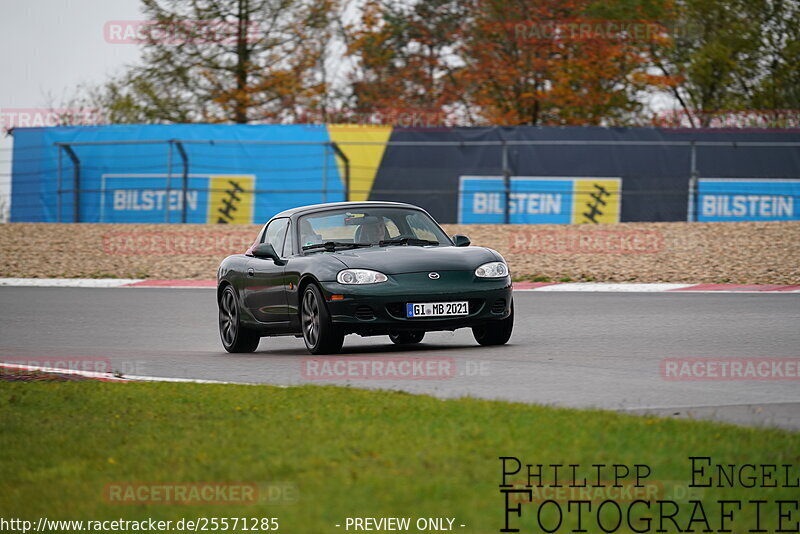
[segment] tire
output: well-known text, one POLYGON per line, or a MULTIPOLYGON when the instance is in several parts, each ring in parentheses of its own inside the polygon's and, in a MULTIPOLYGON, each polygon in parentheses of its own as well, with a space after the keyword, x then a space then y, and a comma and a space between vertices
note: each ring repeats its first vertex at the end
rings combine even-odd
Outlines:
POLYGON ((304 341, 309 352, 316 355, 338 353, 343 345, 344 334, 332 324, 328 310, 319 288, 311 282, 304 290, 300 308, 300 322, 304 341))
POLYGON ((425 331, 411 331, 409 332, 399 332, 391 334, 389 336, 392 342, 398 345, 402 345, 415 344, 421 342, 425 335, 425 331))
POLYGON ((472 328, 475 340, 482 346, 491 346, 502 345, 508 342, 511 336, 513 330, 514 316, 514 307, 512 302, 510 314, 507 318, 485 325, 472 328))
POLYGON ((219 323, 220 337, 225 350, 230 353, 250 353, 255 351, 260 341, 260 336, 244 327, 241 323, 237 296, 232 286, 228 285, 223 291, 218 304, 219 312, 219 323))

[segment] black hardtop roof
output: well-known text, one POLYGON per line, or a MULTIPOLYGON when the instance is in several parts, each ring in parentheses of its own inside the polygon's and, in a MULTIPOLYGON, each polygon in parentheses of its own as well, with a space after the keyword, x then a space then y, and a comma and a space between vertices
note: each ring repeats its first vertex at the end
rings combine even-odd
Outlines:
POLYGON ((339 208, 356 208, 379 207, 400 207, 423 210, 417 206, 405 203, 384 201, 350 201, 346 202, 341 202, 317 204, 298 207, 285 210, 273 216, 272 218, 285 217, 290 217, 300 214, 339 208))

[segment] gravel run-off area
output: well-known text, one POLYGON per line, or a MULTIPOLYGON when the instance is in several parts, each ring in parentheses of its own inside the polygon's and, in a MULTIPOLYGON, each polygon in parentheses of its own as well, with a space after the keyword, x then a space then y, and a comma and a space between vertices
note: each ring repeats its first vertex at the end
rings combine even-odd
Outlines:
MULTIPOLYGON (((473 245, 492 247, 505 257, 515 280, 553 281, 717 283, 762 284, 800 284, 800 222, 741 222, 737 223, 624 223, 594 226, 582 225, 443 225, 449 234, 461 233, 469 236, 473 245)), ((0 223, 0 277, 127 278, 172 279, 214 279, 220 260, 228 255, 245 252, 261 228, 255 225, 79 224, 0 223)))

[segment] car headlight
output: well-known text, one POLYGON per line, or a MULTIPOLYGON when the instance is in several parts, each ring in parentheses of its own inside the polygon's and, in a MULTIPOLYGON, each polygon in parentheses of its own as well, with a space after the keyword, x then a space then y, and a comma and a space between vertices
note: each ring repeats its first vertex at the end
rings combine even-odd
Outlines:
POLYGON ((491 262, 482 265, 475 270, 475 276, 483 278, 500 278, 508 275, 508 270, 507 265, 503 262, 491 262))
POLYGON ((337 280, 340 284, 351 285, 373 284, 377 283, 386 282, 388 278, 385 274, 377 271, 362 269, 347 269, 340 271, 337 275, 337 280))

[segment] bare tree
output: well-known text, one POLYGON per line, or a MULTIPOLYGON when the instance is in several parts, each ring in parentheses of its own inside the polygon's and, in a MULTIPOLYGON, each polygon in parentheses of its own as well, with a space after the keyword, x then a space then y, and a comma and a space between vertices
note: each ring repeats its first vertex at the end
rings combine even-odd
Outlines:
POLYGON ((328 89, 323 69, 325 49, 334 27, 333 22, 337 0, 142 0, 146 23, 138 28, 142 47, 141 64, 97 87, 82 87, 72 103, 101 111, 111 123, 231 122, 236 123, 290 121, 306 108, 319 106, 328 89))

